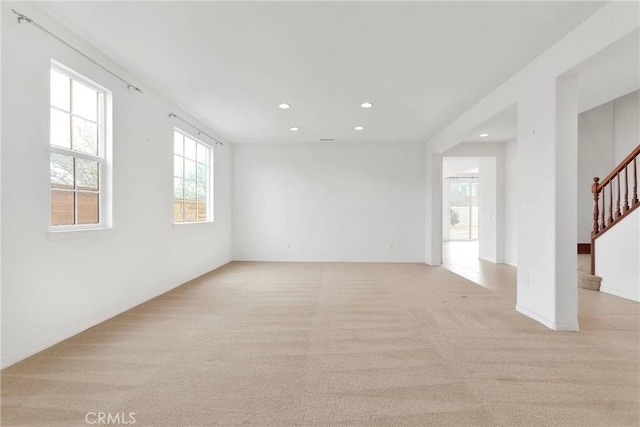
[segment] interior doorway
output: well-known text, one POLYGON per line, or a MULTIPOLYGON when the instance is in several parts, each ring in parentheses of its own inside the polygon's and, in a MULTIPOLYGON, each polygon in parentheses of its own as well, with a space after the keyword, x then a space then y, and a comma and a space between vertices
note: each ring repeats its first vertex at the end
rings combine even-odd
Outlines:
POLYGON ((454 242, 477 241, 480 237, 480 159, 473 157, 443 157, 443 189, 442 193, 443 201, 442 223, 443 237, 443 242, 456 241, 454 242))
POLYGON ((499 184, 498 155, 487 156, 443 156, 442 171, 442 216, 443 244, 442 259, 444 267, 482 286, 491 288, 495 287, 494 280, 501 281, 502 269, 498 267, 498 254, 501 237, 499 223, 503 200, 502 191, 499 184))
POLYGON ((443 264, 449 268, 455 267, 468 268, 476 264, 479 260, 480 218, 480 159, 473 157, 443 157, 443 189, 442 193, 443 201, 442 207, 443 253, 443 264))
POLYGON ((444 178, 445 190, 449 193, 448 202, 448 241, 469 241, 478 240, 479 236, 479 179, 477 176, 459 177, 453 176, 444 178))

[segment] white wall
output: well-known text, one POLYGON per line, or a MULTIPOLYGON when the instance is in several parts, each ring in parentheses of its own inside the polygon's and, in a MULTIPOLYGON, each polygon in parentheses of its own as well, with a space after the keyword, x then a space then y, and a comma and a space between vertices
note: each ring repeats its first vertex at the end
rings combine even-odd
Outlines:
POLYGON ((425 159, 424 144, 332 144, 297 144, 235 145, 233 151, 234 242, 233 257, 238 260, 283 261, 369 261, 424 262, 425 234, 425 159))
POLYGON ((578 243, 590 243, 593 226, 593 196, 591 192, 591 187, 594 177, 604 178, 615 167, 614 156, 614 114, 613 101, 579 114, 578 119, 578 243))
POLYGON ((518 189, 518 171, 517 140, 513 139, 505 142, 504 149, 504 160, 505 164, 504 185, 505 190, 504 201, 504 262, 517 267, 517 228, 518 218, 517 211, 518 189))
POLYGON ((425 260, 426 264, 434 266, 442 264, 442 241, 443 235, 442 231, 443 199, 443 158, 442 154, 431 149, 427 145, 425 156, 425 173, 424 177, 425 183, 425 207, 426 211, 425 220, 425 260))
MULTIPOLYGON (((2 242, 2 214, 3 210, 2 193, 2 175, 1 171, 2 159, 2 104, 1 100, 3 99, 2 88, 2 66, 0 66, 0 242, 2 242)), ((2 342, 2 320, 3 316, 2 311, 2 261, 2 246, 0 243, 0 347, 2 342)), ((0 28, 0 63, 1 65, 2 53, 2 32, 0 28)), ((4 13, 4 8, 0 7, 0 21, 1 23, 4 13)), ((0 350, 0 368, 3 366, 1 352, 0 350)))
MULTIPOLYGON (((499 242, 500 238, 498 228, 497 218, 498 214, 498 183, 497 176, 498 174, 496 157, 481 157, 479 160, 479 233, 479 258, 485 260, 493 262, 502 262, 502 257, 498 257, 499 247, 503 242, 499 242)), ((500 157, 500 163, 504 160, 500 157)))
MULTIPOLYGON (((9 8, 16 5, 4 2, 2 6, 2 228, 2 367, 6 366, 228 262, 231 258, 230 196, 230 147, 215 147, 215 223, 177 226, 172 225, 172 143, 174 122, 167 117, 170 111, 193 120, 186 113, 157 95, 142 82, 135 82, 145 90, 144 95, 128 90, 124 84, 33 26, 24 23, 19 25, 9 8), (49 232, 49 70, 53 58, 113 91, 113 230, 82 238, 51 240, 49 232)), ((20 3, 18 8, 119 73, 127 74, 81 40, 75 38, 40 10, 26 3, 20 3)))
POLYGON ((601 291, 640 302, 640 209, 637 209, 619 223, 596 239, 595 244, 596 275, 602 276, 601 291))
POLYGON ((614 157, 615 165, 619 164, 640 142, 640 91, 635 91, 613 101, 614 107, 614 135, 615 155, 614 157))

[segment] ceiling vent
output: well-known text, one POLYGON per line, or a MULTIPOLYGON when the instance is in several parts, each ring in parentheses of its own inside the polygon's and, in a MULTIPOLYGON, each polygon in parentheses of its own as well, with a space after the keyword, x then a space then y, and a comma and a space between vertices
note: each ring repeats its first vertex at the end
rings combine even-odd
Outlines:
POLYGON ((333 138, 321 138, 320 141, 323 142, 328 142, 335 141, 335 139, 333 138))

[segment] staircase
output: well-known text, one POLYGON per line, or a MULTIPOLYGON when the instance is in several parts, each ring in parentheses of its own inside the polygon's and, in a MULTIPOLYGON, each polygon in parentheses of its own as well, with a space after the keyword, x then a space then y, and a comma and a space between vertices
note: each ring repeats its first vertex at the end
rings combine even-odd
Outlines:
POLYGON ((578 254, 578 287, 584 289, 598 291, 600 287, 602 281, 602 277, 595 275, 591 274, 591 255, 587 254, 578 254))
MULTIPOLYGON (((578 265, 578 278, 579 286, 586 289, 599 289, 602 278, 596 275, 596 241, 603 235, 631 214, 640 204, 638 197, 638 170, 637 165, 640 154, 640 144, 602 181, 597 177, 593 178, 592 190, 594 203, 593 216, 593 229, 591 235, 591 253, 588 268, 586 264, 586 256, 579 256, 578 265)), ((625 236, 631 239, 638 238, 633 236, 625 236)))

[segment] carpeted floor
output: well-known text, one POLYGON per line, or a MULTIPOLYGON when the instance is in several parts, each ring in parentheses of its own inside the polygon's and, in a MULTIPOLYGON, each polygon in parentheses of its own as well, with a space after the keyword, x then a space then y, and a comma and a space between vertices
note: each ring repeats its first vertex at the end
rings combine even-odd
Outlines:
POLYGON ((493 289, 478 286, 445 269, 413 264, 268 263, 232 263, 2 371, 2 425, 87 426, 86 413, 134 414, 136 426, 274 425, 433 426, 479 425, 635 426, 639 425, 639 304, 596 292, 580 291, 582 333, 556 333, 515 312, 514 269, 505 266, 493 289))

